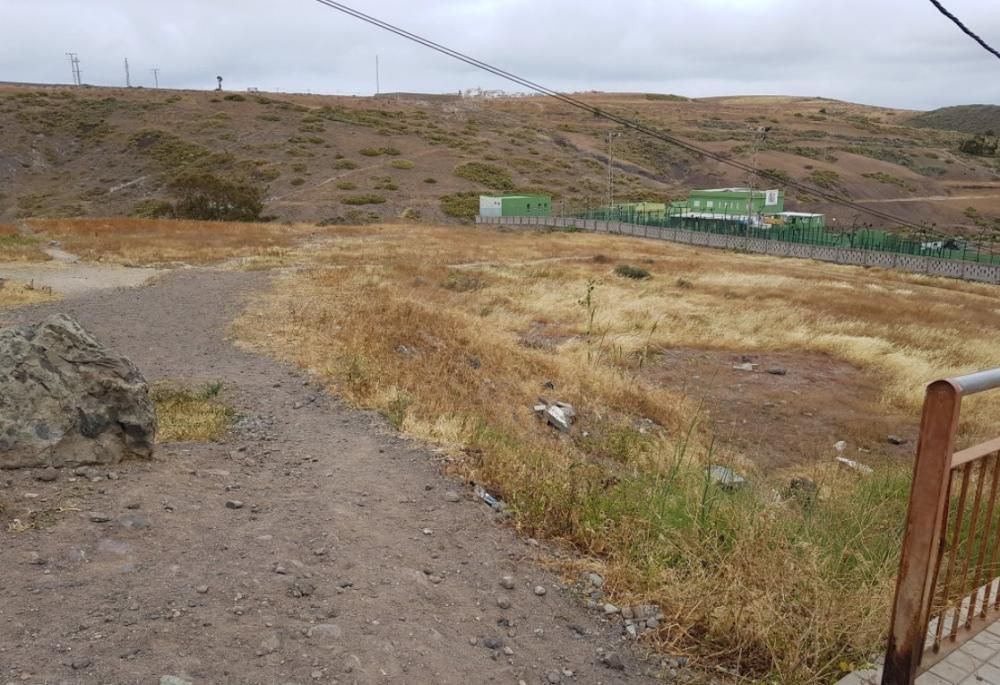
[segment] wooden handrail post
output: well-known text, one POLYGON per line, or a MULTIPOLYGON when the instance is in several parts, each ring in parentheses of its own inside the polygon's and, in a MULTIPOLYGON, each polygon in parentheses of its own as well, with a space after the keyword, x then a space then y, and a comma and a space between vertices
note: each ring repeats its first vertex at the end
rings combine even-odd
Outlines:
POLYGON ((928 386, 923 407, 911 494, 896 586, 882 685, 913 685, 924 650, 929 618, 936 582, 943 537, 946 531, 945 521, 950 479, 951 464, 962 396, 961 388, 949 380, 939 380, 928 386))

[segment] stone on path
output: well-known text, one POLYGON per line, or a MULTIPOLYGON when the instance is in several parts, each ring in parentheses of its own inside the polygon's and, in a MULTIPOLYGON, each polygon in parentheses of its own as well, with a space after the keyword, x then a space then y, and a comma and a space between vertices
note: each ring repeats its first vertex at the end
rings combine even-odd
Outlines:
POLYGON ((109 351, 69 316, 57 314, 34 326, 19 326, 0 330, 0 468, 59 467, 87 464, 114 464, 130 458, 149 459, 152 454, 156 428, 155 412, 146 380, 132 362, 109 351))

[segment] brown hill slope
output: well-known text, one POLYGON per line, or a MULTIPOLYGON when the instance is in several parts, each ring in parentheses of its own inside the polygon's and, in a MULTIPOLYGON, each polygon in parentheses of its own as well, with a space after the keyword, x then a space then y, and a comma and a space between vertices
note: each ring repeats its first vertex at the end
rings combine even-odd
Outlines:
MULTIPOLYGON (((598 205, 607 198, 607 134, 618 126, 547 98, 464 99, 406 94, 369 98, 125 89, 0 86, 0 220, 20 217, 130 214, 144 201, 164 197, 169 179, 187 170, 253 179, 268 188, 267 213, 285 220, 363 220, 404 215, 434 220, 469 211, 473 193, 494 190, 535 190, 553 193, 557 211, 598 205)), ((847 195, 909 220, 940 224, 960 232, 972 226, 967 209, 973 206, 979 223, 1000 215, 1000 160, 958 154, 959 134, 906 125, 910 113, 813 98, 741 97, 689 100, 672 96, 636 94, 590 94, 579 96, 589 103, 654 126, 713 151, 749 162, 748 125, 774 127, 758 161, 761 168, 847 195)), ((745 184, 746 174, 626 130, 615 142, 615 199, 657 200, 682 197, 689 188, 745 184)), ((822 203, 795 191, 789 193, 788 209, 828 212, 843 222, 854 221, 855 212, 822 203)))

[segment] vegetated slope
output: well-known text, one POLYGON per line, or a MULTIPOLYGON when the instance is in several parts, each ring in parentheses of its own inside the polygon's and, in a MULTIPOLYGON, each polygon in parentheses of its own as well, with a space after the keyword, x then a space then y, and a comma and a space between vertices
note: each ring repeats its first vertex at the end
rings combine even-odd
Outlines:
POLYGON ((949 131, 957 131, 972 134, 982 134, 988 131, 1000 132, 1000 105, 971 105, 947 107, 916 115, 909 120, 910 124, 917 127, 930 128, 949 131))
MULTIPOLYGON (((89 216, 148 212, 154 200, 169 197, 168 183, 179 174, 197 172, 249 180, 267 187, 266 214, 283 220, 361 222, 398 217, 432 219, 473 217, 479 192, 541 191, 553 194, 555 211, 570 211, 606 202, 608 133, 621 132, 614 142, 616 201, 682 198, 690 188, 746 184, 746 174, 663 142, 627 130, 589 113, 543 97, 482 99, 402 94, 372 98, 130 89, 0 86, 0 220, 36 216, 89 216)), ((878 210, 962 232, 971 226, 966 211, 971 205, 979 218, 1000 215, 998 160, 959 154, 960 134, 908 126, 904 112, 813 98, 728 98, 693 100, 664 95, 591 93, 579 96, 589 104, 634 119, 743 162, 752 161, 748 127, 771 126, 768 140, 758 155, 759 168, 863 201, 879 200, 878 210)), ((788 195, 787 209, 826 212, 842 222, 854 222, 856 213, 792 190, 788 195)), ((780 185, 761 179, 760 186, 780 185)))

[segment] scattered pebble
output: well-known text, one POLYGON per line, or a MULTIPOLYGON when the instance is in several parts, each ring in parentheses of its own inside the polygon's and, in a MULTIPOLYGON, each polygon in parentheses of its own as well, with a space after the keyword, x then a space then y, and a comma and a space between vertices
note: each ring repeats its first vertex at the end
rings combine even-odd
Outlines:
POLYGON ((602 655, 601 662, 608 668, 612 670, 623 671, 625 670, 625 666, 619 654, 615 652, 607 652, 602 655))
POLYGON ((546 674, 546 681, 551 685, 557 685, 562 682, 562 677, 559 671, 551 671, 546 674))
POLYGON ((96 523, 106 523, 111 521, 111 516, 105 513, 95 512, 89 513, 89 521, 96 523))
POLYGON ((53 482, 57 480, 59 475, 57 470, 53 467, 48 467, 36 475, 36 480, 43 482, 53 482))
POLYGON ((510 600, 504 597, 497 598, 497 603, 498 607, 505 610, 510 609, 511 605, 510 600))
POLYGON ((200 594, 204 594, 208 593, 209 589, 210 588, 206 585, 200 585, 195 588, 196 592, 200 594))
MULTIPOLYGON (((614 605, 609 603, 603 604, 603 610, 606 615, 611 615, 619 613, 620 609, 614 605)), ((622 612, 624 617, 624 610, 623 612, 622 612)))
POLYGON ((499 584, 504 588, 510 590, 514 589, 515 585, 514 578, 511 576, 503 576, 499 584))
POLYGON ((244 507, 244 502, 239 500, 228 500, 225 504, 226 508, 236 510, 240 509, 244 507))
POLYGON ((536 585, 534 589, 534 594, 538 596, 544 596, 547 592, 545 587, 540 585, 536 585))
POLYGON ((444 495, 444 499, 448 502, 455 503, 460 502, 462 498, 460 494, 453 490, 447 490, 444 495))
POLYGON ((429 528, 423 528, 421 532, 425 535, 429 536, 433 534, 433 530, 429 528))

